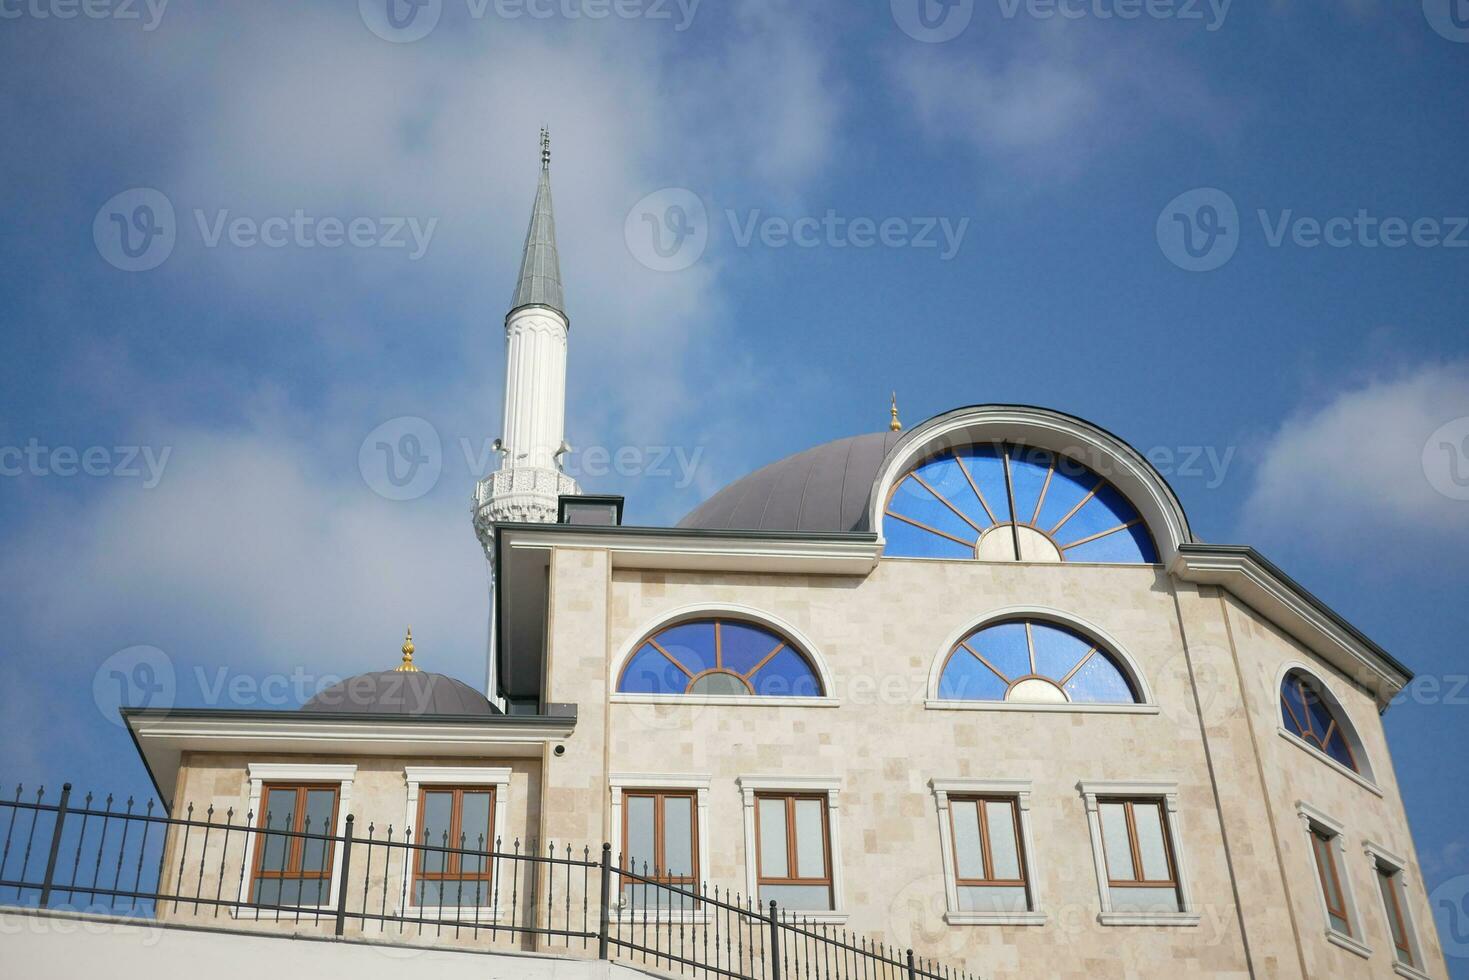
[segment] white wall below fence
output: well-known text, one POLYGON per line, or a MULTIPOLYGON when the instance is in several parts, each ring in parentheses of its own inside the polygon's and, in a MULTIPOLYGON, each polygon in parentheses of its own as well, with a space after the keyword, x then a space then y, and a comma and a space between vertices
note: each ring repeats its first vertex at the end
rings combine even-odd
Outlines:
POLYGON ((159 976, 224 980, 349 976, 356 980, 613 980, 646 980, 649 974, 613 963, 550 956, 475 952, 197 928, 99 915, 0 908, 0 975, 29 980, 74 980, 83 976, 121 980, 157 980, 159 976))

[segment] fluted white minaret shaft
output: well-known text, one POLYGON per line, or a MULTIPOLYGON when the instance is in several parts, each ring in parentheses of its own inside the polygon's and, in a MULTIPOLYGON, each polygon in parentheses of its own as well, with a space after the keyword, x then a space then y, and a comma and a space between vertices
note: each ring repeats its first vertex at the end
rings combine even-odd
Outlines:
POLYGON ((565 435, 566 368, 569 330, 559 267, 549 173, 549 136, 543 129, 541 170, 517 284, 505 322, 506 342, 506 373, 500 469, 480 482, 476 493, 475 522, 483 542, 489 547, 489 524, 500 521, 555 522, 558 496, 579 493, 576 483, 562 471, 562 456, 566 450, 565 435))

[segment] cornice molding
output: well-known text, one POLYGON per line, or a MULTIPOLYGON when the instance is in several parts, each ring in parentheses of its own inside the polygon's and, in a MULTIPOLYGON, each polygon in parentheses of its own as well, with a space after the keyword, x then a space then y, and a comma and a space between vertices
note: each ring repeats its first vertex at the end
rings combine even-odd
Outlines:
POLYGON ((1221 587, 1289 634, 1312 652, 1372 692, 1382 710, 1412 678, 1411 672, 1315 597, 1249 547, 1188 545, 1170 562, 1169 573, 1186 582, 1221 587))

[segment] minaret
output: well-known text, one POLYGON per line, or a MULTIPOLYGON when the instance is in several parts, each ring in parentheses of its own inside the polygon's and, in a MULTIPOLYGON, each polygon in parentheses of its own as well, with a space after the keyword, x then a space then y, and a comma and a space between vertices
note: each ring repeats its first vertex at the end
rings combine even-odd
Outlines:
POLYGON ((541 168, 518 280, 506 319, 506 372, 502 437, 494 444, 501 457, 500 469, 478 482, 474 506, 474 520, 479 536, 487 551, 491 545, 490 523, 507 521, 548 523, 556 521, 558 496, 580 493, 577 483, 561 470, 562 457, 571 448, 563 441, 569 320, 565 311, 556 242, 549 173, 550 159, 549 132, 541 129, 541 168))

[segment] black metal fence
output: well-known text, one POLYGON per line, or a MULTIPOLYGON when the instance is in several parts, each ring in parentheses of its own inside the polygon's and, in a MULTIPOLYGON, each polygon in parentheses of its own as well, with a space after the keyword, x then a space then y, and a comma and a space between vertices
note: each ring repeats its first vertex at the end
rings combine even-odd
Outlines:
POLYGON ((625 868, 607 843, 596 849, 566 845, 437 838, 369 823, 364 833, 349 813, 340 836, 329 827, 289 830, 257 825, 256 814, 185 808, 182 818, 155 811, 155 805, 86 796, 78 807, 67 783, 53 804, 40 788, 28 799, 22 787, 0 805, 4 841, 0 856, 0 902, 40 908, 65 907, 184 923, 224 919, 242 927, 309 924, 341 936, 399 936, 406 942, 439 941, 466 945, 566 951, 687 975, 751 980, 872 978, 878 980, 969 980, 973 974, 815 920, 803 912, 763 903, 717 886, 680 882, 646 865, 625 868))

